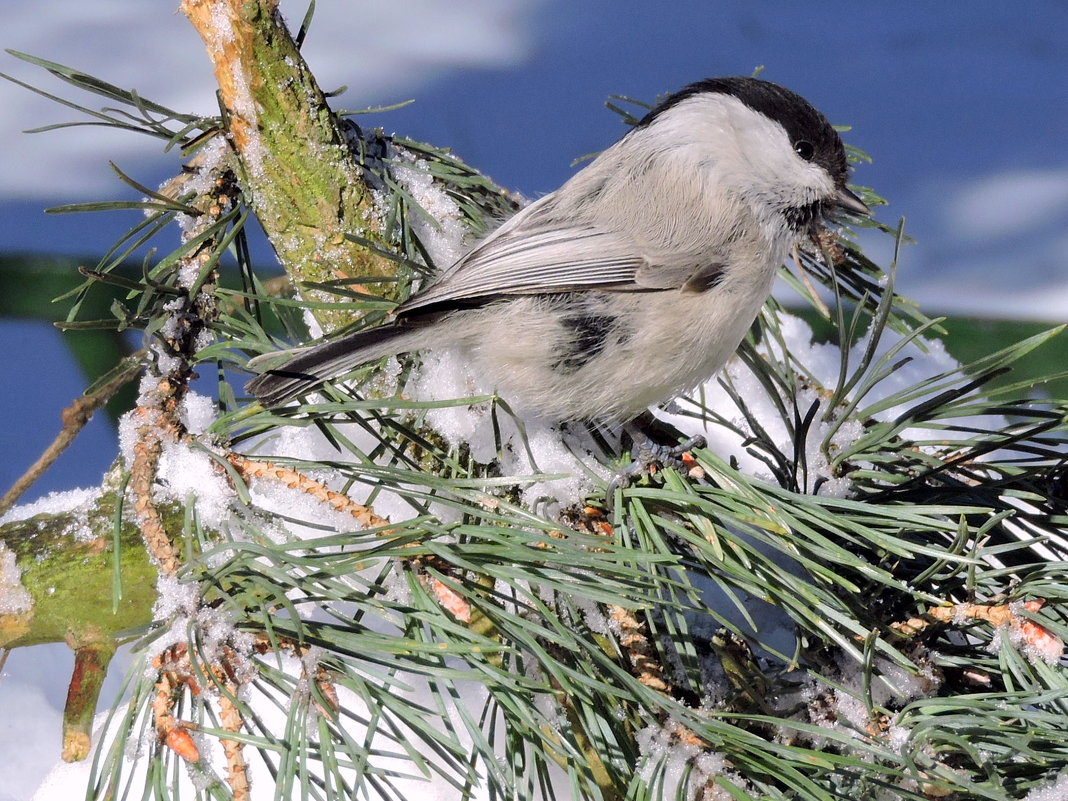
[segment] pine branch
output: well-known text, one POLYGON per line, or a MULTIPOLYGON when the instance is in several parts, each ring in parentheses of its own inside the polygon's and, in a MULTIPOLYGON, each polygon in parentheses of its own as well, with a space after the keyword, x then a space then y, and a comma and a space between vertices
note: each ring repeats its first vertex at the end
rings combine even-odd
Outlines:
POLYGON ((507 194, 447 152, 334 119, 272 5, 190 2, 184 7, 206 40, 222 86, 226 120, 180 131, 153 121, 165 112, 131 92, 51 64, 52 72, 135 110, 105 120, 179 138, 193 156, 187 172, 149 199, 149 215, 128 231, 73 294, 72 324, 89 292, 104 282, 128 291, 108 324, 146 330, 154 370, 130 425, 139 459, 128 498, 141 505, 140 529, 158 528, 159 597, 91 781, 90 797, 139 797, 146 792, 244 797, 258 768, 280 796, 410 798, 427 778, 461 796, 483 791, 510 798, 869 798, 1017 799, 1064 770, 1066 676, 1058 661, 1068 629, 1065 569, 1067 402, 1018 401, 989 382, 1057 331, 961 365, 912 372, 938 353, 938 325, 893 291, 893 280, 847 240, 824 239, 798 254, 797 292, 837 322, 837 346, 812 346, 798 321, 772 303, 726 373, 669 421, 704 432, 716 446, 696 452, 687 476, 666 468, 618 492, 610 514, 601 507, 615 447, 605 436, 528 428, 493 394, 421 395, 427 363, 374 364, 326 385, 315 401, 281 411, 243 405, 229 379, 250 355, 274 350, 275 320, 294 339, 306 339, 305 311, 333 328, 374 323, 415 283, 443 264, 468 230, 514 206, 507 194), (258 216, 301 294, 296 299, 267 290, 247 259, 245 223, 258 216), (176 221, 182 226, 181 247, 146 261, 141 275, 118 274, 118 264, 176 221), (207 368, 218 377, 218 407, 197 425, 190 379, 207 368), (224 255, 235 263, 241 286, 220 288, 224 255), (552 497, 560 472, 584 481, 552 497), (537 469, 548 438, 554 473, 537 469), (145 773, 129 779, 133 751, 145 773))
POLYGON ((61 413, 63 428, 46 450, 0 499, 0 517, 4 514, 18 499, 54 462, 73 441, 98 409, 142 371, 142 364, 139 356, 132 356, 125 360, 61 413))

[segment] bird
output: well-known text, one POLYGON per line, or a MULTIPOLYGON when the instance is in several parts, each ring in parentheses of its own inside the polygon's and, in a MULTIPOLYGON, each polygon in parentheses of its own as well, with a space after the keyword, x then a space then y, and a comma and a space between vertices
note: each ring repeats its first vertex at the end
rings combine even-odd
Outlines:
POLYGON ((751 77, 724 77, 699 80, 664 98, 620 138, 556 190, 525 206, 394 310, 392 321, 301 350, 280 366, 256 376, 246 387, 265 407, 278 407, 361 365, 387 356, 443 348, 461 348, 474 374, 483 377, 513 408, 548 421, 628 425, 647 411, 706 381, 729 360, 770 294, 775 275, 793 247, 841 214, 868 215, 871 209, 847 186, 849 167, 841 137, 825 117, 801 96, 775 83, 751 77))

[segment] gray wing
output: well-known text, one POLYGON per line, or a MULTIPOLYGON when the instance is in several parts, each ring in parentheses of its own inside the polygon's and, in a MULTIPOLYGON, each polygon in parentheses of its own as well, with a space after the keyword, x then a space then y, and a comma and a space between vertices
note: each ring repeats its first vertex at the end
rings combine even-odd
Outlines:
POLYGON ((463 257, 435 282, 396 309, 399 315, 508 295, 527 294, 547 294, 598 289, 610 291, 643 291, 677 289, 702 291, 714 285, 722 270, 722 262, 714 259, 666 258, 661 254, 645 252, 626 234, 598 230, 588 226, 530 228, 508 225, 463 257))

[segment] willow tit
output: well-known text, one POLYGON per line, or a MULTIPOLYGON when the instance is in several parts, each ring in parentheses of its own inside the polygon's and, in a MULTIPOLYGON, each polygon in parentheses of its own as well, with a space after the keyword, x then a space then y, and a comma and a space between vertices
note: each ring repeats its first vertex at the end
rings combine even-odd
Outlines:
POLYGON ((869 214, 867 206, 846 187, 848 165, 840 137, 823 115, 797 94, 772 83, 745 76, 700 80, 665 99, 613 145, 554 192, 525 207, 395 311, 395 321, 305 349, 278 368, 254 378, 246 388, 268 406, 277 406, 362 364, 388 355, 443 347, 465 349, 473 369, 515 406, 554 421, 625 422, 711 377, 733 353, 769 295, 776 273, 791 249, 832 211, 869 214))

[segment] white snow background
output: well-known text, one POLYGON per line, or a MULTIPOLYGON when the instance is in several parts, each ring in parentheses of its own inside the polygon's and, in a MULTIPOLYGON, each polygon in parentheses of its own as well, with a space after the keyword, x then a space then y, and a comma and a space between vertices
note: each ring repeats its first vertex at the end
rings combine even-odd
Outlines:
MULTIPOLYGON (((1061 321, 1068 316, 1068 110, 1061 97, 1068 80, 1068 53, 1059 42, 1068 25, 1068 9, 1054 0, 1030 4, 1026 16, 1000 2, 975 2, 964 17, 954 7, 905 1, 892 11, 832 1, 815 8, 786 2, 678 2, 665 9, 630 0, 612 5, 544 0, 392 1, 359 3, 322 2, 304 52, 324 87, 350 86, 339 105, 358 107, 417 97, 416 105, 376 118, 372 124, 454 148, 468 161, 529 196, 551 190, 571 174, 570 159, 606 146, 624 129, 600 104, 612 92, 648 99, 703 76, 748 73, 765 64, 765 76, 803 93, 837 123, 854 125, 846 140, 872 153, 876 163, 859 167, 855 179, 887 196, 893 204, 878 215, 890 223, 903 214, 919 244, 906 249, 898 286, 931 313, 949 311, 1061 321)), ((71 119, 71 113, 4 81, 0 86, 0 249, 97 254, 126 226, 123 219, 44 217, 40 208, 63 202, 129 196, 107 166, 109 159, 146 184, 161 181, 175 166, 150 139, 87 127, 23 137, 19 129, 71 119)), ((213 111, 215 87, 201 43, 184 18, 165 3, 18 1, 7 3, 0 45, 68 64, 183 111, 213 111)), ((6 487, 39 452, 58 427, 58 411, 85 386, 48 324, 0 320, 1 413, 20 424, 0 429, 0 483, 6 487)), ((73 658, 62 645, 13 651, 0 681, 0 801, 29 799, 58 758, 61 709, 73 658)), ((94 484, 115 453, 115 434, 99 417, 35 492, 94 484)), ((26 64, 4 57, 0 70, 62 94, 64 87, 26 64)), ((44 801, 78 795, 57 783, 36 797, 44 801)), ((287 1, 282 10, 296 23, 304 6, 287 1)), ((122 659, 101 696, 113 697, 122 659)))

